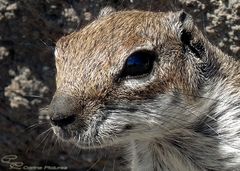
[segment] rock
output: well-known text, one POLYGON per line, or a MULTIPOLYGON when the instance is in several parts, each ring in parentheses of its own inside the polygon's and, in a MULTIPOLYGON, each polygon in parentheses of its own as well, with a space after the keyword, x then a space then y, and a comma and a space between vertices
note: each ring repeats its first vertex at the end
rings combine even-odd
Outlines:
POLYGON ((6 11, 13 11, 18 9, 17 4, 18 3, 13 3, 9 5, 8 5, 6 9, 6 11))
POLYGON ((0 61, 4 59, 6 57, 8 57, 10 52, 9 51, 6 47, 0 47, 0 61))

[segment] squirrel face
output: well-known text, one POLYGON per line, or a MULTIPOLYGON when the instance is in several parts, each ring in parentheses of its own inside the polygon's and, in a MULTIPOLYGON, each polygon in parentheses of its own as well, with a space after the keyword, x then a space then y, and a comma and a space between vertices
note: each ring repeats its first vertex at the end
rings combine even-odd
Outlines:
POLYGON ((198 117, 186 111, 185 107, 194 102, 194 96, 200 94, 205 78, 212 75, 205 75, 207 57, 204 46, 207 42, 200 32, 194 25, 190 16, 183 11, 164 13, 159 13, 135 11, 130 11, 116 12, 110 11, 104 13, 96 20, 81 30, 73 33, 60 39, 57 43, 55 52, 57 73, 56 78, 56 92, 50 105, 50 117, 54 132, 62 139, 72 141, 83 148, 103 146, 122 141, 131 138, 154 137, 154 132, 163 137, 167 130, 173 130, 177 128, 181 125, 189 125, 198 117))

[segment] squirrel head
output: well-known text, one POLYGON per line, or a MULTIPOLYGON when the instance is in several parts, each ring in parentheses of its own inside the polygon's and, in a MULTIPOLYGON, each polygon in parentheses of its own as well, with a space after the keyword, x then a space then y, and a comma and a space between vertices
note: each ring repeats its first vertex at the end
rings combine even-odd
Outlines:
MULTIPOLYGON (((184 117, 179 114, 174 114, 176 107, 174 103, 175 96, 182 98, 184 94, 193 95, 184 97, 185 99, 190 101, 200 92, 205 80, 211 75, 205 74, 204 66, 208 60, 207 52, 205 48, 207 41, 202 34, 196 27, 193 22, 192 17, 183 11, 163 13, 159 12, 125 11, 118 12, 108 8, 108 10, 103 10, 97 20, 94 21, 82 29, 71 34, 61 38, 57 43, 55 52, 57 73, 56 78, 56 92, 50 105, 52 122, 58 135, 62 137, 68 137, 74 139, 75 132, 79 137, 88 139, 95 139, 97 144, 96 137, 100 139, 106 137, 109 139, 116 135, 122 136, 130 133, 137 134, 138 130, 145 129, 153 129, 166 122, 163 118, 166 114, 163 111, 169 108, 175 118, 184 117)), ((174 127, 174 121, 169 119, 167 122, 170 129, 174 127)), ((194 115, 188 121, 194 120, 194 115)), ((183 111, 178 108, 177 111, 183 111)))

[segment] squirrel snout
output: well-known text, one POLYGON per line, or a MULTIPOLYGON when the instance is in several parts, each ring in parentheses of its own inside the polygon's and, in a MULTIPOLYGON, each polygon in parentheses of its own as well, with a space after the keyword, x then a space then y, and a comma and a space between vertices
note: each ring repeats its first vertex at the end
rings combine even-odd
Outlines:
POLYGON ((53 125, 61 127, 64 127, 73 123, 76 119, 76 114, 73 112, 75 108, 74 105, 74 104, 71 99, 71 98, 65 96, 59 95, 55 95, 52 100, 50 106, 50 112, 51 110, 50 116, 50 120, 53 125))

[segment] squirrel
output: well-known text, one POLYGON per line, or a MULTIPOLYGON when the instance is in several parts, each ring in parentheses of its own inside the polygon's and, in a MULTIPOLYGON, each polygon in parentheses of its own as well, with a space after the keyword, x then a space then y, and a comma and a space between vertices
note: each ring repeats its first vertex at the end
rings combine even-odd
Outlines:
POLYGON ((112 8, 104 8, 97 19, 83 28, 59 39, 56 45, 55 54, 56 67, 57 71, 56 78, 56 91, 49 107, 50 123, 55 134, 61 139, 72 143, 81 148, 102 148, 118 144, 128 144, 127 149, 130 153, 131 165, 131 170, 136 171, 240 171, 240 63, 211 44, 208 40, 195 25, 191 16, 182 10, 175 12, 125 11, 117 11, 112 8))

